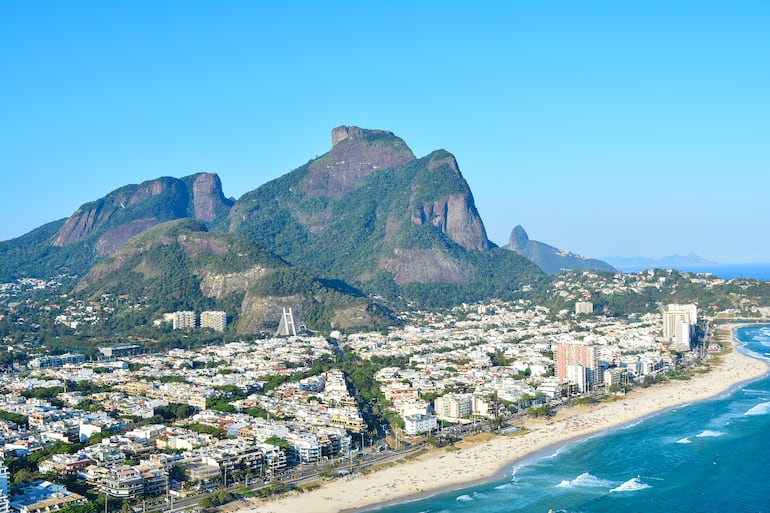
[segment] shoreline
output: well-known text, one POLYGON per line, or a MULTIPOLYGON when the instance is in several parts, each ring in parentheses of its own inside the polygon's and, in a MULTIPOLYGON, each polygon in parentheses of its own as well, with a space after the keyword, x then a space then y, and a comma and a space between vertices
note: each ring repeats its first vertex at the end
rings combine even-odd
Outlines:
POLYGON ((429 497, 449 491, 458 491, 512 475, 514 468, 529 461, 541 458, 569 444, 639 423, 650 417, 664 413, 669 410, 731 393, 739 387, 768 375, 770 368, 767 363, 740 350, 744 344, 737 340, 735 330, 745 323, 729 323, 719 327, 729 332, 724 344, 729 350, 718 355, 722 362, 709 366, 711 370, 685 381, 671 381, 644 389, 637 388, 613 401, 602 402, 587 406, 561 407, 551 419, 525 419, 523 427, 529 431, 522 435, 483 435, 461 441, 453 447, 429 450, 413 459, 400 462, 366 475, 359 475, 351 479, 337 479, 322 483, 320 487, 303 493, 291 492, 269 501, 253 500, 250 505, 237 509, 243 513, 289 513, 299 511, 311 511, 315 513, 346 513, 372 511, 391 505, 429 497))

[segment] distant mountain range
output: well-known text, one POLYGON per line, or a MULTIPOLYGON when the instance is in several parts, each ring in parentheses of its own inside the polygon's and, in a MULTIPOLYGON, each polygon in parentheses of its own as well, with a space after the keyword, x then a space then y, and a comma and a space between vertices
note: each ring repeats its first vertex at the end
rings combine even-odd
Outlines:
POLYGON ((241 332, 255 331, 283 307, 292 307, 314 327, 350 327, 388 323, 388 313, 376 301, 410 302, 417 305, 440 306, 492 298, 509 299, 520 297, 524 287, 546 281, 542 272, 590 268, 612 270, 609 265, 529 240, 521 227, 516 228, 506 249, 489 242, 470 189, 453 155, 440 149, 418 159, 402 139, 387 131, 341 126, 332 130, 332 148, 327 153, 235 199, 225 198, 217 174, 202 173, 180 178, 163 177, 136 185, 127 185, 82 206, 69 218, 52 222, 14 240, 0 242, 0 282, 26 276, 42 278, 60 274, 75 276, 74 293, 86 295, 115 294, 151 298, 157 313, 174 309, 227 307, 241 332))
POLYGON ((616 271, 611 265, 603 261, 584 257, 549 245, 535 240, 530 240, 523 227, 517 225, 513 230, 510 236, 508 245, 505 247, 527 258, 536 264, 545 272, 549 274, 556 274, 560 272, 573 269, 578 270, 595 270, 616 271))
POLYGON ((656 268, 674 268, 684 266, 717 265, 719 263, 708 260, 693 253, 686 255, 671 255, 656 259, 644 257, 601 257, 606 261, 618 268, 647 268, 651 269, 656 268))

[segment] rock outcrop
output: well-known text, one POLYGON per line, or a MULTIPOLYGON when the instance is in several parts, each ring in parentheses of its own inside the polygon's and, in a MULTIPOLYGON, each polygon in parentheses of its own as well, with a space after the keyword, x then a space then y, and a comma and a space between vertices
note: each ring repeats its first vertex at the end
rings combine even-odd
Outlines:
POLYGON ((615 271, 612 266, 600 260, 588 258, 551 246, 542 242, 530 240, 523 226, 517 225, 512 231, 506 248, 530 260, 548 274, 556 274, 560 272, 574 269, 615 271))
POLYGON ((312 197, 322 196, 336 200, 356 187, 358 181, 376 171, 399 166, 415 158, 405 142, 390 132, 378 130, 365 130, 358 127, 349 127, 344 126, 335 128, 332 132, 333 147, 329 153, 314 161, 308 166, 307 174, 301 189, 312 197))
POLYGON ((110 254, 129 239, 145 230, 162 222, 189 217, 208 223, 214 222, 219 218, 226 217, 232 202, 224 197, 218 175, 201 173, 180 179, 165 177, 135 185, 127 185, 98 200, 82 205, 73 215, 68 218, 53 238, 51 244, 56 247, 61 247, 95 238, 95 256, 100 257, 110 254))
POLYGON ((418 160, 402 139, 387 131, 341 126, 332 131, 332 147, 328 153, 246 195, 237 201, 231 213, 231 230, 252 236, 290 262, 304 266, 319 274, 345 280, 360 285, 386 272, 396 284, 465 283, 476 273, 462 255, 463 251, 487 252, 494 246, 488 239, 468 185, 460 172, 456 159, 451 153, 440 149, 418 160))

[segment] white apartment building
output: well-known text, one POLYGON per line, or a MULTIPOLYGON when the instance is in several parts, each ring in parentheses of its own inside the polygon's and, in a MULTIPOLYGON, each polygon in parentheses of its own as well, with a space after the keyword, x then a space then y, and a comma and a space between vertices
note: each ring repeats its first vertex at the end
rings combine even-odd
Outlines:
POLYGON ((570 382, 576 385, 578 393, 583 393, 587 391, 589 385, 587 378, 586 367, 579 363, 566 365, 566 379, 570 382))
POLYGON ((593 303, 586 301, 577 301, 575 304, 575 314, 593 314, 593 303))
POLYGON ((437 428, 437 417, 433 415, 416 414, 414 415, 408 415, 404 417, 404 431, 406 435, 413 436, 429 432, 437 428))
POLYGON ((673 343, 676 349, 683 350, 689 350, 694 326, 697 324, 697 305, 693 304, 670 304, 665 307, 663 314, 663 337, 665 341, 673 343))
POLYGON ((450 420, 468 418, 472 414, 473 402, 472 394, 447 394, 434 400, 434 408, 436 415, 439 419, 445 419, 450 420))
POLYGON ((225 311, 203 311, 200 315, 200 328, 209 328, 220 332, 224 331, 227 325, 227 316, 225 311))
POLYGON ((191 311, 175 311, 173 319, 173 330, 182 329, 194 329, 196 326, 196 317, 195 312, 191 311))

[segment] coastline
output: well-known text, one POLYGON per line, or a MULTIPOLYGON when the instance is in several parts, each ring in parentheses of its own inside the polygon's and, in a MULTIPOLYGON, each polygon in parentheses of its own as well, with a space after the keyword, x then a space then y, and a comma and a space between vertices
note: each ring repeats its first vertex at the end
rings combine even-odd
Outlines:
POLYGON ((715 397, 730 391, 746 382, 758 379, 768 374, 770 367, 763 361, 739 351, 740 342, 735 338, 735 330, 743 324, 731 323, 719 327, 729 331, 728 342, 731 349, 720 355, 721 363, 711 366, 710 372, 696 375, 688 381, 673 381, 643 389, 637 388, 615 401, 603 402, 588 406, 561 407, 551 419, 527 419, 522 426, 529 432, 522 435, 500 436, 486 435, 463 441, 450 448, 432 449, 415 458, 351 479, 338 479, 324 483, 318 488, 304 493, 292 492, 269 501, 255 501, 240 510, 244 513, 287 513, 299 511, 311 511, 315 513, 332 513, 373 510, 395 503, 405 502, 471 486, 510 475, 515 465, 547 454, 571 442, 640 422, 646 418, 674 408, 715 397))

